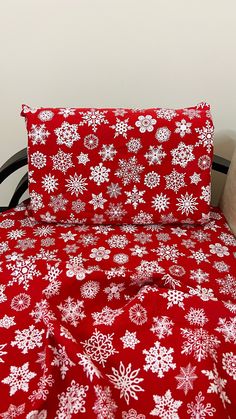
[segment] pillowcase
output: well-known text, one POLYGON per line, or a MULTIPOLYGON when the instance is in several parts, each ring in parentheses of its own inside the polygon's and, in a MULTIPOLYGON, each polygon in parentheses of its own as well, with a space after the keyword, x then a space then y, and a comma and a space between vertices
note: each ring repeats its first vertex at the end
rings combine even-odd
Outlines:
POLYGON ((28 134, 29 190, 33 215, 38 220, 50 222, 89 224, 142 224, 165 223, 203 223, 209 220, 210 202, 210 175, 211 171, 213 135, 214 129, 209 105, 202 103, 196 106, 182 109, 168 109, 154 108, 150 109, 90 108, 33 108, 23 105, 21 115, 25 117, 28 134))

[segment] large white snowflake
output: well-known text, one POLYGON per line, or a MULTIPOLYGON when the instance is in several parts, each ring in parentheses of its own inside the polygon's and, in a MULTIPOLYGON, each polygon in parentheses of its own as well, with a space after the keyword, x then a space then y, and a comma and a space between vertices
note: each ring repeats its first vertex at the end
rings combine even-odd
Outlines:
POLYGON ((59 305, 58 306, 58 307, 62 314, 62 320, 71 324, 75 327, 77 327, 77 326, 80 321, 81 320, 86 317, 86 316, 83 310, 84 302, 79 300, 74 300, 74 298, 68 297, 64 302, 59 305))
POLYGON ((82 117, 82 121, 78 124, 81 126, 87 124, 89 128, 91 125, 93 132, 96 132, 99 125, 100 126, 102 124, 108 124, 108 122, 105 117, 105 115, 107 112, 108 111, 103 111, 96 109, 91 109, 85 112, 79 112, 82 117))
POLYGON ((64 196, 63 194, 60 194, 56 195, 51 195, 50 197, 50 201, 49 206, 52 207, 52 208, 55 213, 59 211, 64 211, 66 210, 66 206, 68 202, 68 201, 64 196))
POLYGON ((131 397, 138 401, 138 396, 135 394, 138 392, 144 391, 142 387, 138 384, 143 381, 143 378, 139 378, 138 376, 140 369, 132 370, 132 365, 130 362, 126 368, 121 360, 119 370, 116 370, 113 366, 112 369, 113 375, 107 375, 110 381, 114 386, 116 388, 120 390, 120 398, 124 397, 127 404, 129 404, 130 398, 131 397))
POLYGON ((63 122, 61 126, 61 127, 58 128, 54 130, 55 133, 57 137, 57 144, 59 145, 63 145, 63 144, 70 148, 71 148, 74 142, 80 139, 80 136, 77 130, 78 126, 77 124, 70 124, 67 122, 63 122))
POLYGON ((94 388, 96 396, 96 400, 93 409, 97 416, 97 419, 115 419, 115 413, 117 409, 117 406, 114 400, 113 400, 110 387, 108 386, 103 387, 97 384, 94 388))
POLYGON ((162 163, 163 158, 166 156, 166 152, 163 151, 163 148, 161 144, 160 146, 154 147, 155 146, 150 146, 148 151, 144 156, 148 162, 149 165, 161 165, 162 163))
POLYGON ((113 282, 109 284, 109 286, 104 288, 104 292, 107 294, 107 298, 109 301, 113 299, 120 299, 120 294, 125 288, 124 283, 115 283, 113 282))
POLYGON ((50 173, 49 174, 44 176, 42 179, 42 186, 45 191, 49 193, 54 192, 57 188, 58 190, 58 180, 55 176, 50 173))
POLYGON ((198 204, 197 199, 196 197, 193 197, 193 194, 189 194, 187 191, 183 196, 182 193, 180 198, 177 198, 178 204, 177 202, 177 207, 178 207, 177 211, 181 211, 181 214, 187 214, 185 215, 193 214, 197 209, 198 204))
POLYGON ((185 143, 181 142, 180 142, 177 148, 172 149, 171 152, 172 158, 172 163, 175 165, 179 165, 184 168, 186 167, 189 162, 194 160, 193 150, 193 146, 191 145, 186 145, 185 143))
POLYGON ((171 390, 167 390, 164 396, 154 395, 153 398, 156 405, 154 409, 149 413, 154 416, 158 416, 161 419, 179 419, 178 410, 178 409, 182 404, 184 402, 177 400, 172 399, 171 390))
POLYGON ((199 377, 195 374, 196 366, 192 366, 190 363, 185 367, 180 367, 180 373, 174 378, 176 379, 178 383, 177 385, 177 389, 182 390, 183 390, 185 395, 187 395, 188 391, 193 389, 193 382, 199 377))
POLYGON ((57 153, 51 157, 53 164, 53 170, 58 170, 65 174, 69 168, 73 167, 74 165, 72 162, 72 153, 66 153, 59 149, 57 153))
POLYGON ((177 263, 179 256, 183 256, 183 253, 180 253, 178 248, 176 244, 171 245, 167 245, 163 243, 160 242, 160 244, 158 248, 154 250, 158 257, 158 261, 167 260, 169 260, 173 262, 173 263, 177 263))
POLYGON ((115 174, 117 177, 121 178, 122 181, 125 186, 131 183, 139 183, 140 181, 140 177, 141 173, 144 169, 144 166, 138 164, 137 160, 138 159, 134 156, 127 160, 123 159, 119 159, 119 167, 115 174))
POLYGON ((161 339, 168 336, 172 334, 172 328, 174 324, 174 322, 167 316, 162 316, 160 317, 154 317, 152 326, 150 330, 159 338, 157 339, 161 339))
POLYGON ((50 134, 46 129, 45 124, 39 125, 35 125, 33 124, 29 133, 29 137, 32 141, 32 143, 33 145, 40 144, 44 145, 46 142, 46 140, 50 134))
POLYGON ((152 346, 149 350, 143 350, 143 354, 146 354, 145 359, 146 363, 144 366, 144 370, 146 371, 150 370, 154 373, 157 373, 158 377, 163 377, 165 372, 167 372, 171 369, 175 369, 176 368, 176 364, 172 362, 173 358, 172 353, 174 352, 173 348, 168 348, 168 350, 165 346, 161 346, 159 341, 155 341, 153 348, 152 346))
POLYGON ((202 328, 191 329, 187 329, 181 328, 181 333, 183 337, 187 339, 183 344, 181 353, 188 355, 193 353, 194 358, 199 362, 200 362, 210 356, 215 360, 217 359, 217 355, 216 348, 219 346, 220 342, 214 335, 210 334, 202 328))
POLYGON ((142 133, 148 132, 152 132, 154 129, 154 125, 155 125, 157 121, 150 115, 140 115, 135 123, 135 125, 140 129, 138 130, 142 133))
POLYGON ((15 331, 15 340, 11 342, 11 346, 17 346, 19 350, 20 349, 21 349, 23 354, 27 354, 29 349, 33 349, 36 347, 41 347, 43 343, 42 342, 42 335, 44 334, 44 330, 40 330, 36 329, 34 325, 30 325, 28 329, 18 330, 15 331))
POLYGON ((104 334, 99 331, 96 328, 95 331, 89 339, 83 342, 82 343, 82 344, 87 355, 91 357, 92 360, 97 362, 103 366, 104 367, 106 362, 108 358, 116 352, 113 346, 113 335, 115 334, 104 334))
POLYGON ((10 368, 10 372, 9 376, 2 380, 2 383, 7 384, 10 386, 10 396, 14 395, 18 390, 23 390, 24 392, 28 392, 29 386, 29 381, 37 375, 33 372, 29 370, 29 362, 25 363, 20 367, 12 366, 10 368))
POLYGON ((32 257, 28 257, 28 258, 16 260, 15 263, 9 264, 7 266, 8 269, 12 271, 10 275, 14 278, 12 280, 8 282, 8 285, 12 285, 17 282, 19 286, 21 283, 26 291, 29 287, 29 281, 33 280, 36 277, 40 275, 40 273, 37 269, 32 257))
POLYGON ((58 396, 59 402, 58 410, 57 410, 55 419, 71 419, 75 414, 84 413, 86 412, 85 406, 85 400, 89 386, 80 385, 73 380, 72 380, 70 385, 65 392, 63 392, 58 396))

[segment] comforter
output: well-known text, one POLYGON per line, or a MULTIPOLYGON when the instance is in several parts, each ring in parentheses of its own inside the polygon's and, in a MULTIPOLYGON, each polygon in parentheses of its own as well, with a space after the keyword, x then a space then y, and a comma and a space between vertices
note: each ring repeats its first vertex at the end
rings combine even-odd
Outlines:
POLYGON ((1 215, 0 224, 0 418, 16 418, 39 419, 52 418, 143 419, 153 417, 164 419, 189 418, 193 419, 218 418, 236 418, 236 267, 235 261, 236 241, 219 209, 212 208, 210 222, 203 226, 180 225, 120 226, 71 226, 38 223, 28 214, 28 201, 1 215))

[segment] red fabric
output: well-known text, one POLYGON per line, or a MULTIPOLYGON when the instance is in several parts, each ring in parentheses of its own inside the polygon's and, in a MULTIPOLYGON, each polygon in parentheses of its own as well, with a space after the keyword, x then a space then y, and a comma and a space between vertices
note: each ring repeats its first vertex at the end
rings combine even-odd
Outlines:
POLYGON ((29 215, 28 206, 22 205, 0 217, 1 251, 0 311, 0 418, 53 418, 143 419, 153 417, 164 419, 236 418, 236 316, 236 269, 233 254, 236 250, 235 240, 219 210, 212 210, 210 222, 202 226, 165 226, 161 225, 143 226, 70 226, 39 223, 29 215))
POLYGON ((210 175, 212 155, 213 124, 208 104, 202 103, 195 107, 174 110, 168 109, 136 109, 46 108, 32 109, 24 105, 22 114, 26 119, 28 135, 29 173, 29 188, 34 215, 39 220, 51 222, 98 224, 122 224, 126 223, 141 224, 187 222, 205 223, 208 219, 210 200, 210 175))

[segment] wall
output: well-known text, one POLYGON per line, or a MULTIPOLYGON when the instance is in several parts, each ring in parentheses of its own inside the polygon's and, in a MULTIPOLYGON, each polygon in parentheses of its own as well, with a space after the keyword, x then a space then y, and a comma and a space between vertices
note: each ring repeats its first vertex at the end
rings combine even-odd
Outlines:
MULTIPOLYGON (((0 100, 1 104, 0 121, 0 165, 15 152, 27 145, 23 118, 19 117, 21 102, 36 106, 107 106, 148 107, 154 106, 179 107, 191 105, 202 100, 206 100, 211 103, 216 128, 215 143, 215 151, 225 157, 230 158, 236 142, 236 4, 234 0, 88 0, 10 0, 0 1, 0 100)), ((1 186, 0 205, 7 204, 18 177, 19 173, 1 186)), ((214 177, 214 199, 219 196, 224 180, 220 174, 214 177)))

